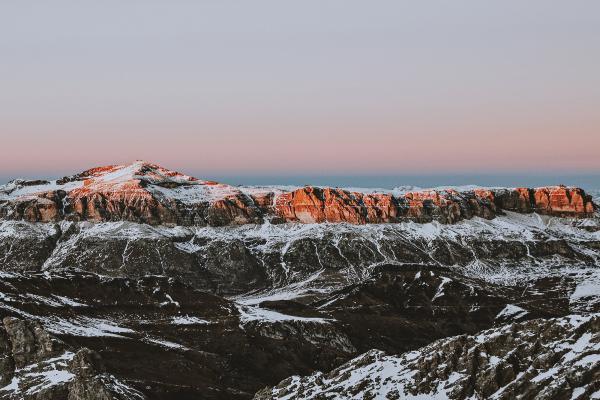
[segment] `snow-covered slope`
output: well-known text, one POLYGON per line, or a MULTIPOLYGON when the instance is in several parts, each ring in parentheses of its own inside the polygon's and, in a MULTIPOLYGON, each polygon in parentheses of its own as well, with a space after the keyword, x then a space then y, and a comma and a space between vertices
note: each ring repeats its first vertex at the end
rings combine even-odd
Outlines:
POLYGON ((530 214, 508 213, 504 216, 489 220, 478 217, 451 225, 434 222, 422 224, 411 222, 392 224, 353 225, 349 224, 279 224, 246 225, 235 227, 166 227, 126 222, 41 224, 18 221, 0 221, 0 256, 4 270, 21 271, 51 271, 66 268, 77 268, 113 276, 142 276, 146 274, 164 274, 185 279, 199 288, 214 290, 213 281, 222 293, 243 295, 247 292, 261 290, 252 294, 253 298, 302 298, 305 294, 322 296, 347 284, 359 282, 377 265, 430 264, 457 268, 469 275, 508 285, 546 277, 566 276, 578 285, 573 295, 573 304, 590 307, 590 299, 599 297, 600 267, 600 231, 597 219, 573 220, 530 214))
POLYGON ((472 336, 465 335, 439 340, 421 349, 396 356, 373 350, 328 373, 319 372, 306 377, 292 376, 273 388, 264 390, 255 395, 255 400, 280 399, 325 399, 332 400, 365 399, 502 399, 526 398, 547 399, 567 398, 583 400, 600 397, 600 314, 582 317, 577 315, 557 319, 535 320, 507 325, 484 331, 472 336))

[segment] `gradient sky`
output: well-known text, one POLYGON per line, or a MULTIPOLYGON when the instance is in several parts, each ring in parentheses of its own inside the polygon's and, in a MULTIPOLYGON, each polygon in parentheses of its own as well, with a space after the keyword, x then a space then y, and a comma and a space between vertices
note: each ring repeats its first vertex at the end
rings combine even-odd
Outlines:
POLYGON ((8 0, 0 2, 0 176, 49 176, 80 171, 91 166, 145 159, 175 169, 194 172, 197 176, 267 174, 318 175, 456 173, 512 173, 519 171, 578 173, 600 171, 600 1, 384 1, 320 0, 286 1, 172 0, 34 1, 8 0))

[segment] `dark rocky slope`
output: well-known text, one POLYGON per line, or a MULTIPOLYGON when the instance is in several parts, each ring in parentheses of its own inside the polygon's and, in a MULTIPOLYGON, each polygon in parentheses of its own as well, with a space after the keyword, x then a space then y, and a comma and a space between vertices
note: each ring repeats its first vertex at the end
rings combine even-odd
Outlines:
POLYGON ((262 390, 255 396, 255 400, 280 399, 325 399, 330 400, 379 398, 392 399, 442 398, 446 399, 538 399, 542 400, 567 399, 581 400, 595 398, 600 395, 600 316, 590 317, 573 316, 559 319, 537 319, 521 323, 515 323, 484 331, 472 336, 462 335, 436 341, 421 349, 398 356, 387 355, 381 351, 373 350, 328 373, 318 373, 305 377, 294 376, 283 381, 276 387, 262 390))
MULTIPOLYGON (((37 322, 64 343, 63 348, 78 349, 85 347, 100 354, 105 367, 103 371, 149 399, 248 399, 263 386, 272 385, 293 374, 308 374, 316 370, 331 370, 355 356, 374 347, 397 353, 415 349, 433 340, 461 333, 473 333, 506 321, 565 315, 569 313, 569 285, 543 280, 525 294, 522 286, 504 287, 476 279, 463 277, 449 270, 437 267, 413 265, 405 268, 382 267, 363 283, 345 288, 322 300, 304 304, 293 300, 264 300, 257 304, 228 300, 196 290, 175 280, 164 277, 147 277, 142 279, 104 278, 91 274, 36 274, 5 276, 0 280, 0 316, 21 318, 37 322)), ((40 360, 52 357, 44 353, 40 360)), ((33 358, 27 363, 42 362, 33 358)))
POLYGON ((312 279, 312 285, 336 287, 360 281, 375 266, 381 264, 430 264, 465 268, 475 273, 525 270, 542 273, 553 266, 568 265, 579 267, 595 265, 600 257, 600 237, 597 232, 589 231, 590 225, 582 227, 555 220, 542 221, 534 216, 522 218, 515 213, 514 217, 501 217, 489 222, 484 220, 464 221, 457 225, 424 224, 371 225, 367 226, 317 225, 305 226, 271 225, 196 229, 157 227, 128 223, 91 224, 87 223, 37 224, 14 221, 0 222, 0 257, 3 271, 38 272, 74 268, 110 276, 141 277, 149 274, 176 277, 197 288, 224 295, 234 295, 259 290, 270 290, 312 279))
POLYGON ((38 321, 11 317, 5 317, 0 328, 0 341, 1 361, 0 366, 1 382, 0 396, 4 399, 19 400, 53 400, 57 399, 78 400, 142 400, 146 398, 143 394, 128 386, 110 374, 106 373, 102 359, 99 354, 86 348, 75 349, 48 333, 38 321))

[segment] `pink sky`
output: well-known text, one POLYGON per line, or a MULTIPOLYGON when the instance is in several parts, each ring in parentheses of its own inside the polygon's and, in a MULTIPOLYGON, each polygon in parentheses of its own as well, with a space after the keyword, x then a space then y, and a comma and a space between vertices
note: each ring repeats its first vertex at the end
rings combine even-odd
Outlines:
POLYGON ((469 172, 560 171, 565 172, 600 171, 600 2, 576 1, 556 5, 544 1, 454 2, 426 6, 402 1, 363 2, 347 1, 287 3, 261 0, 249 3, 172 1, 77 3, 60 1, 32 6, 19 1, 0 5, 0 176, 39 175, 77 171, 91 166, 145 159, 176 169, 217 174, 403 174, 469 172))

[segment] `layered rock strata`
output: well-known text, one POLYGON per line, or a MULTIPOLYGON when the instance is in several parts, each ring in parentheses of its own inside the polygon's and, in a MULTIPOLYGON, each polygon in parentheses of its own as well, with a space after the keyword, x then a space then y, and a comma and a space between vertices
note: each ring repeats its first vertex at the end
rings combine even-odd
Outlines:
POLYGON ((389 193, 363 193, 334 188, 321 188, 309 186, 292 191, 249 188, 245 189, 209 181, 204 181, 145 162, 137 162, 131 165, 100 167, 54 181, 14 181, 0 188, 0 218, 33 222, 80 221, 106 222, 111 221, 128 221, 156 225, 213 226, 254 224, 265 221, 306 223, 341 222, 356 224, 379 223, 395 223, 404 221, 453 223, 476 216, 489 219, 508 211, 580 218, 592 216, 596 209, 591 197, 582 189, 562 186, 533 188, 497 189, 477 189, 459 192, 454 189, 414 191, 396 195, 389 193))

